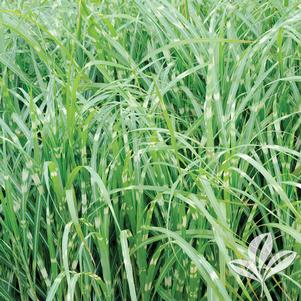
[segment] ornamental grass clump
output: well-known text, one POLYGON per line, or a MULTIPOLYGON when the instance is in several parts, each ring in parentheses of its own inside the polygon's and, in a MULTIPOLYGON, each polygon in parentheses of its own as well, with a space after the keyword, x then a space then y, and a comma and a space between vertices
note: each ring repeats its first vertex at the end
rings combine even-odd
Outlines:
POLYGON ((301 33, 301 7, 298 0, 253 1, 141 0, 43 0, 10 1, 2 0, 0 7, 0 301, 74 300, 93 301, 138 300, 146 301, 165 300, 251 301, 258 300, 295 301, 301 299, 301 138, 301 33))

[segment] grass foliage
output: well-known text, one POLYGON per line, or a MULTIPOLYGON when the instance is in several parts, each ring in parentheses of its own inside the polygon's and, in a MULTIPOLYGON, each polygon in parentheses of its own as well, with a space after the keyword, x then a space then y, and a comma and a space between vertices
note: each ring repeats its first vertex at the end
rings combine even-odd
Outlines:
POLYGON ((300 69, 301 47, 301 8, 298 0, 236 0, 232 1, 206 0, 103 0, 2 1, 0 5, 0 300, 84 300, 143 300, 205 300, 209 301, 248 300, 301 300, 301 162, 301 74, 300 69), (273 233, 273 251, 292 250, 298 253, 297 258, 289 268, 268 280, 261 299, 259 283, 246 278, 240 278, 228 265, 233 258, 246 258, 248 245, 255 236, 267 232, 273 233))

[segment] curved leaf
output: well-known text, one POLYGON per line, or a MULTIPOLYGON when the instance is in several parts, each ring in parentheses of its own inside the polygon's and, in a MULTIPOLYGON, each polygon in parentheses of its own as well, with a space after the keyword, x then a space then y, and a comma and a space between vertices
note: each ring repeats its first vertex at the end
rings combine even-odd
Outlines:
POLYGON ((270 233, 265 233, 259 235, 252 240, 249 246, 248 251, 248 255, 251 261, 255 264, 256 264, 256 254, 257 254, 260 243, 265 239, 267 240, 264 244, 263 248, 260 253, 259 260, 259 270, 260 270, 263 264, 271 252, 272 248, 272 237, 270 233))
POLYGON ((260 276, 256 267, 253 262, 247 260, 237 259, 238 260, 233 260, 230 262, 229 263, 230 267, 238 274, 242 276, 247 277, 254 280, 261 282, 261 276, 260 276))
POLYGON ((268 233, 266 237, 266 239, 262 248, 260 252, 259 258, 258 261, 258 268, 259 272, 260 272, 267 259, 271 253, 272 252, 273 242, 271 233, 268 233))
POLYGON ((267 279, 279 272, 285 269, 292 263, 295 258, 297 253, 292 251, 290 251, 284 250, 286 251, 281 251, 274 255, 267 265, 266 270, 267 270, 265 274, 264 279, 267 279), (284 257, 284 259, 283 259, 275 265, 273 264, 280 260, 282 258, 284 257))

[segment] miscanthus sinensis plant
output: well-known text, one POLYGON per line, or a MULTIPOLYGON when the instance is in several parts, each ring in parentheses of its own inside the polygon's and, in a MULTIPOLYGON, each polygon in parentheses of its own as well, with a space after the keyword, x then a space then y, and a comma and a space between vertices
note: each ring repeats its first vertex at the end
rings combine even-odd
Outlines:
POLYGON ((301 300, 301 183, 301 142, 300 138, 301 120, 301 9, 299 0, 235 0, 231 1, 205 0, 14 0, 1 0, 0 8, 0 300, 84 300, 140 300, 144 301, 167 300, 250 301, 259 300, 301 300), (264 278, 241 278, 230 265, 234 262, 247 262, 249 243, 263 233, 270 233, 269 249, 276 254, 284 249, 296 257, 286 269, 264 278))

